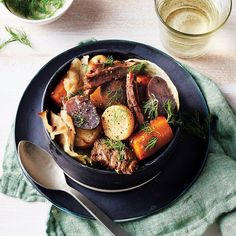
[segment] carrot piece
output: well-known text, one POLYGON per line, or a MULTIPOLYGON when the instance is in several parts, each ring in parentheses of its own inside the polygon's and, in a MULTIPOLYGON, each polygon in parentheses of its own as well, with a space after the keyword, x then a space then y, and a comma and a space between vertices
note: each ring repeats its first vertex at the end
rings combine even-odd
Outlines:
POLYGON ((104 101, 103 100, 104 98, 101 93, 101 88, 100 86, 90 95, 90 99, 94 106, 101 109, 105 107, 103 105, 104 101))
POLYGON ((57 85, 54 90, 51 94, 51 98, 55 103, 56 105, 61 106, 62 104, 63 98, 67 95, 66 91, 64 87, 64 79, 62 79, 57 85))
POLYGON ((137 75, 136 80, 137 82, 143 84, 141 85, 147 86, 151 78, 150 76, 146 75, 137 75))
POLYGON ((146 132, 145 130, 141 130, 135 134, 130 138, 130 145, 132 148, 136 156, 139 160, 142 160, 148 157, 164 146, 172 140, 173 136, 173 132, 165 117, 163 116, 159 116, 150 122, 149 126, 148 126, 146 132))

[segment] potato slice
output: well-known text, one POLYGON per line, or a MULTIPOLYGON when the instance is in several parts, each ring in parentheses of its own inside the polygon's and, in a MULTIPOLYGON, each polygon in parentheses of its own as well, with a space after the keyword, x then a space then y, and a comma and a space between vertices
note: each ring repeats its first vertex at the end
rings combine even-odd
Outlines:
POLYGON ((88 64, 90 65, 88 66, 93 66, 99 64, 105 63, 107 59, 107 57, 103 55, 97 55, 95 56, 90 59, 88 64))
POLYGON ((105 110, 102 116, 102 123, 105 135, 111 139, 116 140, 124 140, 128 138, 132 133, 134 129, 134 118, 132 113, 126 106, 122 105, 112 105, 105 110))
POLYGON ((91 130, 86 129, 76 128, 76 134, 74 144, 75 146, 80 148, 82 149, 86 149, 93 146, 94 142, 99 138, 102 130, 100 123, 95 129, 89 129, 91 130))

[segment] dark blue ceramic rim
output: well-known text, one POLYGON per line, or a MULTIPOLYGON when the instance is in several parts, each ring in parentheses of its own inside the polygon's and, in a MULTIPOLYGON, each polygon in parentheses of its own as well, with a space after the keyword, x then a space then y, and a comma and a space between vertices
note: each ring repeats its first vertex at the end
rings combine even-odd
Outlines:
MULTIPOLYGON (((142 218, 156 213, 165 208, 172 205, 190 188, 197 179, 201 173, 206 162, 207 158, 209 144, 210 138, 210 128, 208 134, 207 144, 204 151, 204 155, 202 158, 202 162, 198 170, 195 174, 191 181, 189 182, 187 186, 182 189, 177 196, 173 196, 173 199, 166 203, 161 207, 157 209, 152 212, 145 213, 138 216, 129 218, 130 217, 115 219, 114 220, 118 222, 122 222, 129 221, 142 218)), ((76 215, 84 218, 88 218, 92 219, 92 217, 74 212, 67 209, 67 208, 63 207, 58 203, 54 201, 48 196, 44 193, 44 189, 31 180, 28 176, 26 176, 33 185, 40 193, 57 207, 62 210, 73 215, 76 215)), ((170 60, 177 64, 188 74, 189 74, 182 65, 166 54, 150 46, 136 42, 120 40, 105 40, 103 41, 99 41, 99 43, 107 42, 122 43, 135 44, 140 45, 143 47, 148 47, 154 51, 158 51, 158 53, 163 55, 167 60, 170 60)), ((34 80, 32 80, 26 89, 19 104, 18 110, 16 116, 15 136, 16 148, 20 140, 18 133, 18 129, 22 128, 19 121, 18 116, 23 101, 27 95, 26 94, 30 87, 34 80)), ((71 59, 68 53, 74 48, 68 50, 57 56, 51 60, 43 67, 41 69, 35 76, 36 77, 51 64, 53 60, 55 68, 60 68, 60 58, 63 57, 67 58, 69 60, 71 59)), ((206 113, 209 113, 208 107, 204 97, 196 83, 190 75, 189 78, 195 88, 199 91, 199 95, 202 101, 202 105, 203 105, 206 113)), ((98 42, 91 42, 85 45, 88 45, 93 44, 98 42)), ((86 46, 81 44, 81 47, 86 46)), ((43 147, 43 143, 41 146, 43 147)))

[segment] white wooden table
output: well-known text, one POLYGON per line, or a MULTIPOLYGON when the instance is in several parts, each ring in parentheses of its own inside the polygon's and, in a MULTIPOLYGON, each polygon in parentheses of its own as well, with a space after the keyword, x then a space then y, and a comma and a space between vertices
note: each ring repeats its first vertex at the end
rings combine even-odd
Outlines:
MULTIPOLYGON (((126 1, 98 0, 75 0, 68 12, 61 18, 55 22, 48 25, 40 26, 33 26, 22 23, 14 19, 4 11, 3 7, 0 3, 0 40, 7 39, 8 35, 4 29, 5 25, 17 27, 22 27, 27 33, 33 45, 33 49, 27 47, 18 43, 13 43, 0 51, 0 76, 1 80, 0 93, 1 121, 0 126, 0 163, 1 165, 4 150, 11 125, 15 117, 17 107, 21 97, 28 84, 35 74, 45 63, 58 54, 74 46, 82 40, 91 38, 102 39, 125 39, 145 43, 165 51, 160 41, 157 18, 155 13, 153 1, 132 0, 126 1)), ((234 8, 230 19, 214 38, 211 49, 208 54, 199 59, 191 60, 179 60, 190 65, 216 82, 232 106, 236 109, 236 48, 235 44, 236 34, 236 12, 234 8)), ((30 235, 38 236, 46 235, 45 231, 47 216, 47 212, 49 208, 49 203, 26 203, 18 199, 11 198, 0 194, 0 235, 6 236, 21 235, 27 236, 30 235)), ((216 236, 220 234, 215 224, 204 234, 208 236, 212 235, 216 236)), ((0 176, 3 170, 0 167, 0 176)))

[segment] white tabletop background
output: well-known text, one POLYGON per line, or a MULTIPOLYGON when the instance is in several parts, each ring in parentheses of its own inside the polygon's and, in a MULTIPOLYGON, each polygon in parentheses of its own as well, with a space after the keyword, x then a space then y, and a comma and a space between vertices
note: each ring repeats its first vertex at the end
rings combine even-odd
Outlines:
MULTIPOLYGON (((58 54, 74 46, 82 40, 91 38, 102 39, 122 39, 131 40, 148 44, 166 52, 160 41, 157 18, 155 13, 153 0, 148 0, 144 1, 140 0, 119 1, 105 0, 75 0, 71 7, 62 18, 51 24, 42 26, 34 26, 26 24, 12 18, 0 3, 0 40, 2 41, 9 36, 4 29, 4 26, 22 27, 30 38, 33 48, 27 47, 18 43, 12 43, 0 51, 0 77, 1 81, 0 92, 1 121, 0 124, 0 166, 2 162, 4 150, 11 125, 15 117, 18 104, 26 87, 33 77, 42 66, 52 58, 58 54)), ((231 105, 236 109, 236 11, 234 8, 231 16, 225 26, 216 34, 212 43, 210 51, 204 56, 198 59, 186 60, 179 60, 191 66, 207 76, 216 83, 225 95, 231 105)), ((32 235, 37 236, 45 236, 46 222, 48 215, 49 203, 28 203, 0 194, 0 235, 5 236, 21 235, 28 236, 32 235)), ((206 236, 221 235, 215 223, 204 235, 206 236)), ((0 176, 2 172, 2 167, 0 167, 0 176)))

